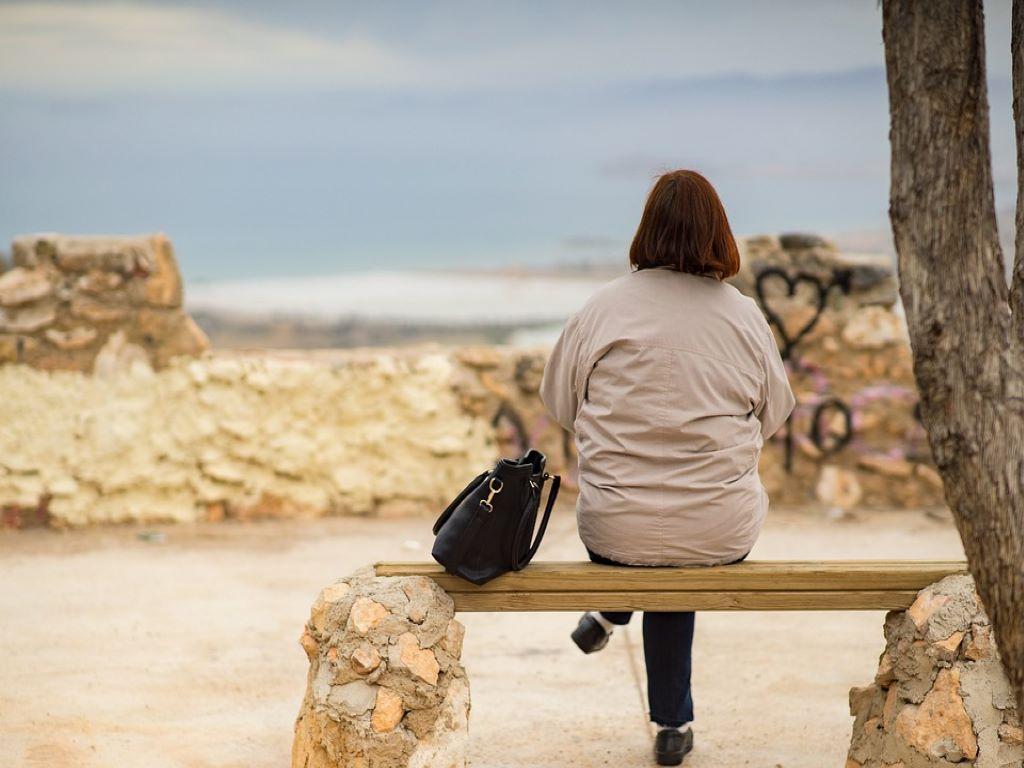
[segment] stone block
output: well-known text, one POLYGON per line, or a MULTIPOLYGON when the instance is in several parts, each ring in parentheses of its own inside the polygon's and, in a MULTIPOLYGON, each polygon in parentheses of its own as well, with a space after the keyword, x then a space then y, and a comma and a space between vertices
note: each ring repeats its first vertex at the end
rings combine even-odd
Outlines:
POLYGON ((115 271, 126 275, 133 273, 139 260, 144 258, 146 247, 146 238, 135 237, 81 236, 56 235, 45 238, 47 251, 52 254, 52 261, 61 270, 67 272, 84 272, 95 269, 106 271, 115 271))
POLYGON ((130 307, 103 302, 85 295, 72 296, 70 303, 70 313, 72 317, 93 324, 101 325, 122 323, 130 317, 130 307))
POLYGON ((53 324, 57 317, 55 305, 50 301, 10 308, 0 308, 0 333, 17 334, 31 334, 42 330, 53 324))
POLYGON ((842 340, 855 349, 880 349, 888 345, 900 343, 909 343, 907 332, 903 321, 900 316, 886 308, 878 306, 866 306, 857 310, 847 321, 842 332, 842 340))
POLYGON ((1019 722, 1005 673, 997 658, 975 661, 980 652, 972 637, 985 638, 980 644, 988 644, 988 622, 969 576, 951 576, 921 591, 912 607, 905 612, 890 612, 885 625, 886 647, 874 685, 850 690, 851 713, 855 718, 847 763, 862 768, 892 768, 895 764, 916 768, 945 768, 953 764, 967 768, 996 768, 1024 765, 1024 747, 1017 738, 1014 724, 1019 722))
POLYGON ((310 661, 307 690, 296 723, 292 752, 292 768, 368 768, 375 765, 391 768, 464 768, 467 756, 469 699, 468 683, 453 642, 444 642, 454 621, 452 600, 431 581, 411 578, 378 578, 368 568, 322 591, 314 605, 311 618, 304 631, 302 644, 310 661), (406 615, 410 599, 428 604, 422 624, 413 623, 406 615))
POLYGON ((821 470, 815 489, 816 496, 823 504, 840 509, 849 509, 856 506, 862 498, 862 488, 856 475, 848 469, 831 465, 825 465, 821 470))
POLYGON ((151 249, 148 255, 150 259, 147 275, 144 282, 144 297, 146 302, 153 306, 171 308, 180 307, 182 302, 182 282, 170 240, 164 234, 159 234, 150 239, 151 249))
POLYGON ((28 269, 21 267, 16 267, 0 275, 0 306, 7 307, 17 306, 37 301, 49 297, 53 292, 53 287, 44 269, 28 269))
POLYGON ((46 329, 44 336, 52 345, 63 351, 71 351, 83 349, 90 346, 98 337, 96 329, 86 326, 78 326, 67 330, 53 329, 46 329))
POLYGON ((39 344, 33 350, 24 346, 22 355, 0 355, 0 363, 17 362, 47 370, 59 369, 92 371, 110 336, 121 331, 126 343, 142 348, 150 368, 164 368, 175 356, 197 356, 209 348, 208 339, 182 309, 182 282, 170 240, 164 235, 129 237, 103 237, 42 234, 15 238, 12 249, 15 267, 0 274, 0 334, 19 334, 39 344))
POLYGON ((165 367, 173 358, 181 356, 196 356, 209 349, 209 342, 205 335, 190 317, 179 310, 142 309, 137 312, 136 322, 133 331, 134 337, 148 350, 156 367, 165 367))

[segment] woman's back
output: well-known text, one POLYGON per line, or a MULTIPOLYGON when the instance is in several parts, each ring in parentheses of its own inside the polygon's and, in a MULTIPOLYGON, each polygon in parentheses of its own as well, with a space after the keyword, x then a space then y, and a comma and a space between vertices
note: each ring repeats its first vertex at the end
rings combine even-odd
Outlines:
POLYGON ((708 564, 730 562, 746 554, 755 542, 769 504, 756 472, 762 441, 784 422, 794 402, 771 332, 754 302, 719 280, 663 267, 639 270, 603 287, 569 322, 547 365, 541 396, 557 419, 575 434, 580 466, 580 494, 577 510, 581 538, 591 551, 618 562, 641 564, 708 564))
MULTIPOLYGON (((756 470, 762 442, 784 423, 795 402, 771 331, 755 304, 723 281, 739 272, 740 257, 722 202, 706 177, 685 168, 660 176, 649 193, 628 257, 634 272, 605 286, 568 322, 547 363, 541 387, 541 397, 562 427, 575 433, 580 469, 577 513, 580 535, 594 563, 637 565, 712 565, 739 561, 754 547, 769 504, 756 470)), ((694 614, 686 611, 644 613, 643 634, 650 717, 660 727, 653 747, 658 765, 678 765, 693 747, 691 673, 694 614)), ((571 636, 585 654, 604 648, 614 627, 629 622, 630 612, 587 612, 571 636)))

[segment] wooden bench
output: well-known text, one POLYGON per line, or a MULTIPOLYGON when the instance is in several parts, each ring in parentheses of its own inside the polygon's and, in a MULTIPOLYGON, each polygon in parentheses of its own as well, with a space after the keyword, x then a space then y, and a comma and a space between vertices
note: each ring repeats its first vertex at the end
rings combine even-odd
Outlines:
POLYGON ((506 574, 480 587, 445 572, 442 567, 433 563, 380 562, 375 567, 377 576, 425 576, 432 579, 453 598, 457 612, 511 611, 624 610, 671 611, 696 610, 880 610, 907 609, 913 602, 919 590, 949 575, 966 572, 965 561, 850 560, 846 561, 748 561, 728 566, 679 568, 606 566, 585 562, 535 562, 522 571, 506 574))

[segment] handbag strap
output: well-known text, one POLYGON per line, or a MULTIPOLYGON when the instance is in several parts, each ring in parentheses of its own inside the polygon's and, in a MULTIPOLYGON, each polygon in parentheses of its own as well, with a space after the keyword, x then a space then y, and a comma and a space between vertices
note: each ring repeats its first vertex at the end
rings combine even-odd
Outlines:
POLYGON ((432 530, 434 535, 436 536, 444 524, 466 497, 476 489, 490 473, 490 470, 483 472, 472 480, 470 482, 439 516, 435 522, 432 530))
MULTIPOLYGON (((519 561, 513 564, 513 570, 518 571, 523 569, 532 559, 538 550, 546 530, 552 510, 558 495, 561 479, 559 475, 551 476, 553 482, 549 490, 547 502, 543 514, 542 519, 533 543, 529 549, 519 561)), ((524 516, 516 535, 517 546, 524 535, 529 535, 529 531, 524 532, 526 523, 531 522, 528 516, 524 516)), ((518 551, 518 545, 515 550, 518 551)))

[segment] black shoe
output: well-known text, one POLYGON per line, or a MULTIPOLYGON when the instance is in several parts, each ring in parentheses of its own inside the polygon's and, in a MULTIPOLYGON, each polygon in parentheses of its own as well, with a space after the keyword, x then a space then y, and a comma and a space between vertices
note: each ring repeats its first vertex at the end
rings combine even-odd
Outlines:
POLYGON ((577 627, 572 633, 571 638, 579 648, 586 654, 594 653, 602 649, 607 645, 610 635, 598 621, 588 613, 581 618, 577 627))
POLYGON ((664 728, 659 731, 656 737, 654 750, 657 764, 664 766, 675 766, 681 764, 685 755, 693 749, 693 733, 691 728, 683 731, 673 728, 664 728))

